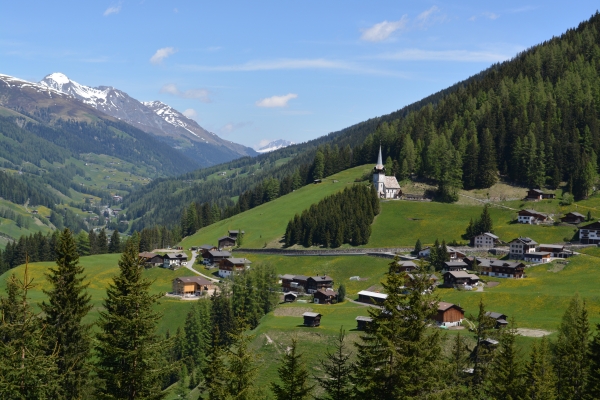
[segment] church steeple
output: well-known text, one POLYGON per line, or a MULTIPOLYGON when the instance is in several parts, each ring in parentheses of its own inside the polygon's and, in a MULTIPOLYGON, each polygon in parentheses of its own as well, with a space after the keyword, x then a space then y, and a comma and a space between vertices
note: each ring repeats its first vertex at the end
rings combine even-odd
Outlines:
POLYGON ((385 168, 382 161, 382 155, 381 146, 380 144, 377 163, 374 169, 377 171, 384 171, 385 169, 385 168))

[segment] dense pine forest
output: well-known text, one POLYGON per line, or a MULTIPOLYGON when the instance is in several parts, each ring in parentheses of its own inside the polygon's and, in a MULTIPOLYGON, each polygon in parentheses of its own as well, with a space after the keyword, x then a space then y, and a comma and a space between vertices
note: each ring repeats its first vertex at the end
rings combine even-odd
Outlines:
POLYGON ((315 246, 331 247, 336 248, 346 243, 356 246, 368 243, 371 233, 371 225, 375 216, 379 214, 379 199, 375 188, 371 185, 367 186, 363 184, 346 188, 341 192, 328 197, 313 205, 307 210, 303 211, 301 215, 296 214, 288 223, 285 235, 285 245, 288 247, 296 244, 300 244, 306 247, 315 246))

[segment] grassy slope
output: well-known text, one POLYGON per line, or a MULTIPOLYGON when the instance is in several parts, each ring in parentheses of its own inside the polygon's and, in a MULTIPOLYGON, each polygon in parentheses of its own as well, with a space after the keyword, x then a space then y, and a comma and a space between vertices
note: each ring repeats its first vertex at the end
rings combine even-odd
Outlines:
POLYGON ((371 167, 367 165, 350 169, 325 179, 321 185, 308 185, 296 191, 275 200, 202 229, 195 234, 183 240, 181 245, 185 248, 206 243, 216 244, 218 238, 227 234, 228 229, 244 229, 246 233, 243 246, 250 248, 262 248, 265 243, 273 244, 268 247, 280 247, 278 241, 284 234, 288 222, 296 213, 300 213, 311 205, 353 183, 354 179, 360 176, 371 167), (333 180, 338 180, 338 183, 333 183, 333 180))
MULTIPOLYGON (((94 307, 86 318, 86 322, 94 322, 98 317, 98 311, 101 309, 107 286, 112 282, 112 277, 118 274, 118 264, 119 254, 107 254, 86 257, 82 257, 80 261, 85 270, 86 280, 89 284, 88 291, 91 296, 94 307)), ((165 333, 168 328, 173 333, 178 326, 182 326, 188 309, 193 303, 188 301, 173 300, 164 298, 158 308, 164 314, 157 329, 161 333, 165 333)), ((47 299, 42 290, 51 288, 44 275, 56 263, 50 262, 41 262, 29 264, 29 279, 34 279, 35 288, 28 293, 31 303, 37 304, 47 299)), ((160 268, 144 270, 144 277, 154 280, 151 291, 155 293, 167 292, 171 290, 173 279, 178 276, 190 276, 194 274, 186 268, 182 268, 176 271, 167 270, 160 268)), ((3 294, 7 278, 13 273, 19 278, 23 280, 24 266, 20 266, 0 276, 0 287, 3 294)))

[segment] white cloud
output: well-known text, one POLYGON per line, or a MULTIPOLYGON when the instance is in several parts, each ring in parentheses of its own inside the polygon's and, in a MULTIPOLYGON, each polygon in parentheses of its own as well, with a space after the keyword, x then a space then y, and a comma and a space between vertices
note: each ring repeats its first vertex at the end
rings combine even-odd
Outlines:
POLYGON ((196 111, 193 109, 190 108, 183 111, 183 115, 187 117, 188 118, 192 119, 196 119, 198 115, 196 111))
POLYGON ((377 59, 408 61, 447 61, 470 62, 496 62, 505 61, 511 57, 503 54, 492 52, 487 52, 460 50, 451 50, 435 51, 416 49, 407 49, 398 52, 382 54, 376 57, 377 59))
POLYGON ((205 103, 211 103, 210 95, 210 91, 206 89, 201 88, 195 89, 189 89, 185 91, 180 91, 176 84, 170 83, 166 84, 161 88, 160 93, 167 93, 179 97, 187 99, 195 99, 205 103))
POLYGON ((153 64, 160 64, 165 59, 176 52, 176 50, 172 47, 166 47, 164 48, 158 49, 152 57, 151 56, 150 62, 153 64))
POLYGON ((382 22, 376 24, 369 28, 362 30, 361 39, 366 41, 375 42, 379 42, 385 40, 394 32, 405 28, 408 22, 408 18, 405 14, 400 20, 390 22, 386 20, 382 22))
POLYGON ((259 149, 267 145, 273 141, 269 139, 262 139, 255 147, 255 149, 259 149))
POLYGON ((430 19, 431 15, 441 10, 438 7, 434 5, 434 6, 418 15, 416 19, 421 23, 425 23, 430 19))
POLYGON ((108 7, 103 14, 105 17, 114 14, 118 14, 121 10, 121 6, 119 3, 119 5, 108 7))
POLYGON ((292 99, 298 98, 298 94, 290 93, 283 96, 274 96, 262 99, 256 102, 256 106, 261 107, 269 108, 286 107, 288 102, 292 99))

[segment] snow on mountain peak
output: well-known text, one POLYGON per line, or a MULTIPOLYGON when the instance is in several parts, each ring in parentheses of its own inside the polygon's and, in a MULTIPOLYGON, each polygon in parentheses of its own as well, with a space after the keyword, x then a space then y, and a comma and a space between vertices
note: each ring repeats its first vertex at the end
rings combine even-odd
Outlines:
POLYGON ((49 80, 51 80, 57 83, 62 85, 66 84, 70 81, 68 77, 62 73, 58 72, 47 75, 44 79, 44 81, 49 80))
POLYGON ((292 142, 287 140, 281 139, 277 139, 279 140, 272 141, 266 145, 256 150, 259 153, 265 153, 273 151, 282 148, 295 144, 295 143, 292 142))

